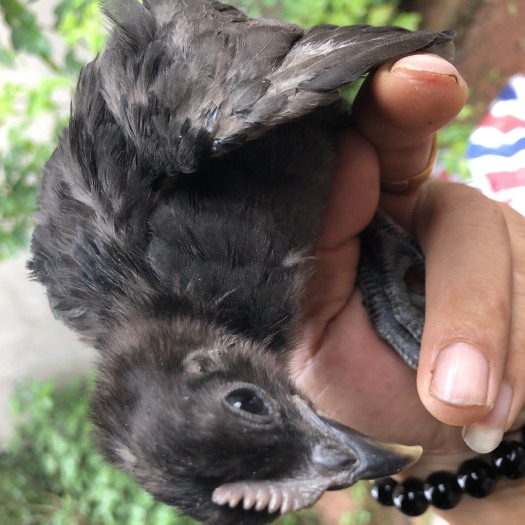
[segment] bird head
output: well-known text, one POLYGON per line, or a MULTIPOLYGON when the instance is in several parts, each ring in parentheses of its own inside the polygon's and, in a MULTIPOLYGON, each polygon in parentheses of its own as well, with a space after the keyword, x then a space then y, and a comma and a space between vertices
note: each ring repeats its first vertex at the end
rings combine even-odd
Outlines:
POLYGON ((97 441, 108 459, 134 476, 137 481, 157 499, 209 524, 263 524, 272 521, 277 515, 313 505, 326 490, 346 487, 361 479, 370 479, 396 473, 413 463, 420 456, 420 448, 384 443, 361 434, 318 413, 290 381, 285 363, 262 346, 238 336, 180 320, 176 322, 136 323, 134 327, 116 335, 100 368, 100 373, 92 404, 92 418, 95 424, 97 441))

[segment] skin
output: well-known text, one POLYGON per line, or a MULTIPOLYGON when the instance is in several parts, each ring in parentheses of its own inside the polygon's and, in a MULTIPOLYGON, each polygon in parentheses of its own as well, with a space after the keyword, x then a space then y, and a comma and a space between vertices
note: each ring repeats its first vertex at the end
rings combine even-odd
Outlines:
MULTIPOLYGON (((322 411, 348 425, 381 438, 424 446, 424 456, 411 473, 420 477, 445 467, 453 471, 463 459, 475 455, 462 439, 462 427, 504 431, 522 422, 525 393, 525 333, 518 329, 525 321, 525 220, 506 205, 493 202, 475 190, 462 185, 433 181, 406 195, 380 194, 379 180, 401 180, 418 173, 428 162, 434 133, 455 117, 465 103, 468 87, 452 65, 432 55, 416 55, 382 66, 364 87, 354 107, 357 131, 349 131, 341 140, 335 188, 317 252, 317 274, 312 281, 305 306, 307 319, 291 368, 298 384, 322 411), (417 238, 427 258, 426 284, 427 308, 418 372, 409 369, 387 345, 378 339, 371 327, 354 284, 359 253, 358 234, 369 221, 378 203, 417 238), (439 354, 448 344, 465 341, 476 347, 489 364, 487 401, 473 405, 443 401, 432 391, 431 384, 439 354)), ((443 515, 450 524, 475 522, 479 525, 494 523, 494 515, 510 524, 524 523, 525 510, 516 508, 516 499, 525 497, 525 482, 499 482, 497 492, 482 501, 465 498, 457 508, 443 515)))

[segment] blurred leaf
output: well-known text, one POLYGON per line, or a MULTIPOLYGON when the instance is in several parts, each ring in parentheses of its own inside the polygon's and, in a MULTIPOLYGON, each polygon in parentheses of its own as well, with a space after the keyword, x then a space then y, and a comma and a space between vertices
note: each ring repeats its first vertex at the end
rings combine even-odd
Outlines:
POLYGON ((419 13, 412 13, 404 12, 399 13, 393 18, 392 23, 401 27, 412 30, 416 30, 419 28, 421 21, 421 17, 419 13))
POLYGON ((105 40, 105 33, 101 20, 98 2, 91 0, 64 0, 58 4, 55 13, 57 18, 56 23, 56 27, 63 38, 69 49, 69 53, 74 52, 76 47, 80 44, 84 44, 91 55, 93 55, 101 50, 105 40))
POLYGON ((10 50, 2 46, 0 46, 0 65, 2 65, 8 67, 13 67, 15 60, 14 53, 10 50))
POLYGON ((54 98, 56 93, 62 89, 67 89, 71 87, 71 82, 67 79, 61 76, 43 77, 37 88, 27 90, 27 100, 26 109, 27 111, 26 116, 30 118, 34 118, 43 113, 56 112, 64 105, 59 106, 54 98))
POLYGON ((45 64, 50 73, 41 77, 35 86, 26 85, 23 78, 19 83, 4 83, 0 96, 0 124, 8 141, 0 151, 0 259, 13 254, 18 250, 28 246, 38 184, 44 164, 53 151, 60 128, 65 125, 69 111, 69 98, 83 61, 80 56, 89 57, 103 45, 104 35, 98 15, 98 4, 96 0, 66 0, 58 4, 55 27, 65 43, 66 49, 64 55, 53 53, 48 35, 44 33, 30 7, 30 3, 17 0, 0 0, 0 7, 11 34, 11 48, 0 47, 0 62, 12 67, 16 66, 21 57, 21 52, 33 54, 45 64), (44 134, 38 142, 33 131, 37 128, 42 129, 42 122, 51 128, 48 138, 44 134))
POLYGON ((91 429, 88 419, 88 400, 90 388, 83 380, 73 380, 62 388, 57 388, 52 382, 33 383, 18 389, 12 404, 19 423, 16 432, 6 452, 0 455, 0 523, 12 525, 34 524, 43 525, 120 525, 126 523, 150 523, 170 525, 191 525, 197 522, 180 516, 172 509, 156 502, 124 474, 111 468, 92 448, 90 435, 91 429))
POLYGON ((280 0, 283 18, 300 25, 307 27, 319 24, 349 25, 362 23, 374 25, 399 25, 412 29, 418 28, 419 17, 411 13, 399 14, 398 7, 399 2, 394 0, 280 0))
POLYGON ((77 57, 74 49, 69 49, 66 54, 64 64, 66 69, 68 73, 76 74, 81 68, 83 64, 77 57))
POLYGON ((52 48, 48 39, 43 33, 36 20, 36 16, 26 7, 17 0, 0 0, 0 5, 3 11, 5 21, 11 31, 11 39, 13 47, 16 51, 23 50, 46 59, 50 57, 52 48))
POLYGON ((474 128, 471 118, 473 113, 473 108, 467 104, 454 121, 439 132, 439 160, 446 172, 452 175, 457 176, 464 180, 470 179, 470 173, 466 157, 466 152, 469 138, 474 128))

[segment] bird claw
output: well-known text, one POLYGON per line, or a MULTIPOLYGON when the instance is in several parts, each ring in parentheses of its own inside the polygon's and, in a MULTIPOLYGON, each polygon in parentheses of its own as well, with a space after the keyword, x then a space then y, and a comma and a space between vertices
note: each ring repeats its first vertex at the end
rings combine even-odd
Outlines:
POLYGON ((244 510, 254 509, 259 512, 267 509, 268 513, 280 512, 282 515, 292 511, 298 511, 314 504, 328 487, 328 481, 324 480, 303 480, 244 481, 225 484, 215 489, 212 497, 214 502, 219 505, 228 505, 231 509, 242 503, 244 510))
POLYGON ((362 250, 357 279, 363 296, 363 301, 372 322, 378 334, 391 345, 410 367, 417 368, 419 356, 419 352, 424 323, 424 308, 425 298, 423 294, 409 290, 406 280, 406 273, 413 268, 422 275, 424 271, 424 257, 413 238, 383 212, 379 210, 370 224, 361 235, 362 250))

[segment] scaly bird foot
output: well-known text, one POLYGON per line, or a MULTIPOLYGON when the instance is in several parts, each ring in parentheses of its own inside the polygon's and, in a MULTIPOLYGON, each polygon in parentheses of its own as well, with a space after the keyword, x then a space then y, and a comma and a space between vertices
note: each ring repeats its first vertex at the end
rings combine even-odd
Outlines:
POLYGON ((364 304, 379 335, 393 347, 409 366, 417 369, 420 346, 424 323, 424 313, 425 299, 424 294, 409 290, 406 280, 407 272, 412 269, 423 275, 424 270, 424 257, 414 239, 383 212, 379 209, 370 225, 361 233, 361 255, 358 273, 358 284, 363 294, 364 304))

